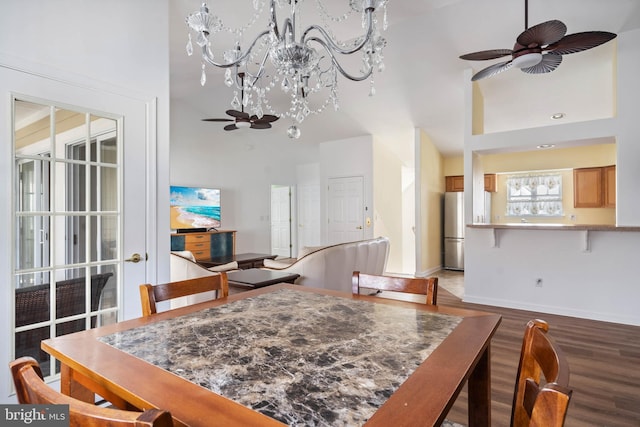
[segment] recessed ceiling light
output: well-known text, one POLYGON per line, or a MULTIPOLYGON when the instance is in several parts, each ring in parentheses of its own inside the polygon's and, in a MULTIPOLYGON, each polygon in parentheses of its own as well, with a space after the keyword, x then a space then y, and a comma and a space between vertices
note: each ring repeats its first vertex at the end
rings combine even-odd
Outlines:
POLYGON ((555 145, 553 144, 541 144, 536 146, 537 149, 549 149, 555 147, 555 145))
POLYGON ((556 120, 564 118, 565 114, 563 113, 556 113, 551 116, 552 119, 556 120))

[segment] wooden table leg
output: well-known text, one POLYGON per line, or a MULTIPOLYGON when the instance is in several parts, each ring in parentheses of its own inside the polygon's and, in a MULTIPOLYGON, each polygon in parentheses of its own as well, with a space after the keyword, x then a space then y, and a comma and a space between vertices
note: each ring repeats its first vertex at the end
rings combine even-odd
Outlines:
POLYGON ((60 385, 61 393, 89 403, 94 403, 95 399, 95 393, 74 379, 73 370, 64 364, 61 364, 61 374, 60 385))
POLYGON ((491 426, 491 388, 490 347, 488 344, 470 376, 468 382, 468 413, 469 419, 468 426, 473 427, 477 426, 486 427, 491 426))
POLYGON ((104 399, 117 408, 125 410, 134 410, 141 411, 140 409, 96 383, 87 377, 78 373, 62 363, 61 368, 61 381, 60 385, 62 393, 88 403, 95 403, 97 394, 104 399))

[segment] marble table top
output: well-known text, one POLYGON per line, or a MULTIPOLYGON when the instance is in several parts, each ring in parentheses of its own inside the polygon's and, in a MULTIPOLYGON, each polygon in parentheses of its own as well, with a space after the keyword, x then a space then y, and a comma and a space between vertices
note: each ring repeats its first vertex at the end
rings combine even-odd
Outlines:
POLYGON ((348 426, 364 424, 374 413, 456 327, 463 318, 410 308, 283 289, 102 337, 101 341, 223 396, 291 426, 348 426))

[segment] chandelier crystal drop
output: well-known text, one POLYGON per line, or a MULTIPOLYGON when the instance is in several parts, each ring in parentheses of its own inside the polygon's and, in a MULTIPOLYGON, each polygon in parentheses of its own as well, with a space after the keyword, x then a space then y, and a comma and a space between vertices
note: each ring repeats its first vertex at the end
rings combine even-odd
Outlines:
MULTIPOLYGON (((338 92, 338 73, 352 81, 363 81, 370 78, 369 96, 374 96, 373 73, 384 71, 382 51, 387 41, 379 34, 377 13, 382 12, 382 32, 387 28, 387 0, 349 0, 345 11, 330 11, 324 0, 315 0, 319 16, 325 25, 311 24, 303 28, 301 23, 303 0, 253 0, 253 8, 249 22, 240 28, 227 27, 219 16, 209 12, 207 5, 203 3, 200 10, 189 15, 186 22, 190 30, 186 47, 187 54, 191 56, 194 51, 194 43, 200 48, 202 61, 201 82, 203 87, 207 80, 205 64, 224 69, 224 85, 235 88, 231 105, 235 108, 245 107, 253 114, 259 117, 266 113, 291 118, 294 124, 288 129, 288 135, 294 139, 300 136, 299 126, 310 114, 320 114, 330 103, 336 111, 339 107, 338 92), (329 24, 339 25, 347 22, 352 15, 358 15, 364 33, 343 41, 337 38, 329 24), (240 43, 248 31, 264 13, 268 2, 268 25, 257 32, 243 50, 240 43), (357 73, 351 74, 341 62, 354 53, 360 53, 362 57, 361 66, 357 73), (289 106, 277 112, 266 94, 271 94, 273 98, 289 98, 289 106), (229 33, 235 41, 234 46, 214 46, 223 37, 220 33, 229 33), (277 15, 283 10, 289 15, 279 25, 277 15), (215 59, 212 48, 220 49, 219 62, 215 59), (239 99, 237 91, 243 91, 244 99, 239 99)), ((361 28, 359 22, 346 28, 361 28)))

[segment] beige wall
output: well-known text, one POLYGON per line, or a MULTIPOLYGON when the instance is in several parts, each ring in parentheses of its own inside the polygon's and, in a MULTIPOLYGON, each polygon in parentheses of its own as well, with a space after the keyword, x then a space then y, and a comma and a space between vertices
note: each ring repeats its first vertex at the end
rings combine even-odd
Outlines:
POLYGON ((387 274, 414 274, 416 270, 416 258, 414 226, 415 219, 415 154, 413 132, 395 134, 391 137, 374 137, 373 152, 373 171, 374 181, 373 185, 374 211, 374 236, 387 236, 390 240, 390 251, 386 270, 387 274))
POLYGON ((449 157, 443 158, 443 175, 447 176, 464 175, 464 159, 462 155, 457 157, 449 157))
POLYGON ((421 186, 421 210, 420 226, 421 233, 419 242, 421 249, 419 264, 417 269, 419 273, 429 274, 439 269, 442 264, 442 198, 445 187, 444 182, 444 162, 443 158, 426 133, 420 130, 420 160, 421 170, 420 174, 421 186))
MULTIPOLYGON (((497 184, 498 191, 492 195, 492 223, 508 223, 520 220, 517 217, 504 217, 506 202, 506 178, 509 173, 557 169, 562 169, 564 202, 564 217, 526 219, 531 222, 577 224, 616 224, 616 213, 615 208, 573 208, 573 168, 604 166, 616 164, 616 143, 611 143, 567 148, 495 154, 481 156, 484 173, 499 173, 497 184), (575 220, 571 219, 571 215, 575 215, 575 220)), ((445 175, 463 175, 463 157, 445 158, 445 175)))

